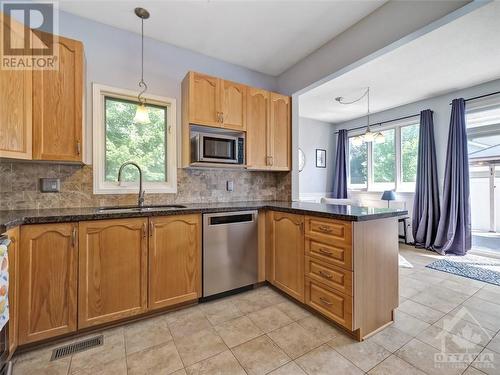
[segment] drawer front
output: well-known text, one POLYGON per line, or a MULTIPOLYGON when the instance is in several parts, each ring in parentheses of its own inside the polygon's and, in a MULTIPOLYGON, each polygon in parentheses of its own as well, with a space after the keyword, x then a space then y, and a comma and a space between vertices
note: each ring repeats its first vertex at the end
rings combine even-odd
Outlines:
POLYGON ((305 269, 306 275, 313 280, 323 283, 327 286, 339 291, 340 292, 352 296, 352 272, 348 271, 336 266, 330 265, 310 257, 306 256, 305 265, 305 269))
POLYGON ((306 239, 305 250, 307 255, 320 260, 343 268, 348 270, 352 270, 352 250, 351 246, 341 246, 328 244, 315 240, 311 238, 306 239))
POLYGON ((351 246, 352 242, 352 227, 351 222, 348 222, 336 220, 326 219, 316 217, 306 216, 306 233, 308 237, 316 239, 327 244, 347 246, 351 246))
POLYGON ((327 317, 340 324, 348 330, 352 330, 352 297, 325 287, 309 278, 306 278, 306 304, 327 317))

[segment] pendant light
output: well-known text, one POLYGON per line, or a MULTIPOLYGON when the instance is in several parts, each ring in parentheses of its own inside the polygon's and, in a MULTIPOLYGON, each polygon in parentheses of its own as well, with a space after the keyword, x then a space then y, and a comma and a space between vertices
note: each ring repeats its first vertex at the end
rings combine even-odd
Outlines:
POLYGON ((146 9, 138 7, 134 11, 137 16, 141 19, 141 79, 138 86, 142 89, 138 95, 138 100, 140 104, 137 107, 136 113, 134 119, 134 123, 143 124, 151 123, 149 117, 148 110, 146 107, 146 100, 143 96, 147 89, 147 85, 144 80, 144 20, 149 18, 150 16, 149 12, 146 9))

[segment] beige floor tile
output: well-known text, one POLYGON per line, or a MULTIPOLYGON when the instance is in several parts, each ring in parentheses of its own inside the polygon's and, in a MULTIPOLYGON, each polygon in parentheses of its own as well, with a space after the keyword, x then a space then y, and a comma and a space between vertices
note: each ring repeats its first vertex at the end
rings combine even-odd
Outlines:
POLYGON ((128 325, 124 327, 126 354, 130 354, 147 348, 165 343, 173 339, 172 337, 165 318, 161 316, 162 317, 157 317, 148 319, 128 325))
POLYGON ((334 323, 326 322, 328 321, 316 316, 312 315, 297 321, 297 323, 314 335, 317 338, 326 342, 332 339, 340 334, 345 334, 341 330, 334 325, 334 323))
POLYGON ((290 361, 290 359, 270 338, 265 335, 240 345, 232 349, 235 356, 249 374, 254 375, 266 374, 270 371, 277 368, 290 361))
POLYGON ((185 366, 188 366, 200 361, 206 359, 222 352, 228 349, 220 337, 213 328, 200 331, 189 336, 178 338, 174 338, 178 351, 185 366))
POLYGON ((500 354, 500 333, 497 334, 497 335, 493 337, 491 341, 488 343, 487 348, 500 354))
POLYGON ((413 301, 410 299, 402 303, 398 308, 398 310, 402 311, 420 320, 430 324, 433 324, 445 315, 443 312, 436 310, 413 301))
POLYGON ((231 348, 238 345, 250 340, 263 334, 262 330, 253 323, 247 316, 244 316, 230 321, 226 322, 214 327, 217 332, 225 342, 227 346, 231 348))
POLYGON ((489 375, 498 375, 500 372, 500 355, 488 349, 484 349, 472 364, 472 368, 473 367, 489 375))
POLYGON ((248 316, 253 322, 256 325, 264 332, 269 332, 273 330, 284 326, 289 324, 293 322, 288 316, 275 306, 271 306, 264 309, 248 314, 248 316))
POLYGON ((462 375, 484 375, 485 373, 481 371, 474 368, 475 367, 470 366, 462 375))
POLYGON ((228 350, 208 359, 204 360, 186 368, 187 375, 247 375, 243 369, 231 352, 228 350))
POLYGON ((391 355, 391 353, 383 347, 374 341, 368 340, 361 342, 359 342, 345 335, 341 335, 328 342, 329 345, 365 372, 371 369, 391 355))
POLYGON ((209 302, 200 304, 200 308, 205 315, 208 320, 214 325, 220 324, 225 322, 242 316, 243 314, 239 311, 231 300, 232 299, 226 299, 209 302))
POLYGON ((444 290, 444 287, 442 290, 436 289, 430 289, 422 292, 410 298, 414 301, 444 313, 448 313, 465 301, 469 297, 465 295, 457 295, 457 292, 452 291, 448 289, 444 290))
POLYGON ((411 340, 414 337, 392 326, 390 326, 367 339, 373 341, 386 349, 391 352, 395 352, 411 340))
POLYGON ((373 375, 425 375, 425 373, 408 363, 398 357, 394 355, 392 355, 386 359, 367 373, 373 375))
POLYGON ((288 316, 288 317, 294 321, 296 321, 312 315, 309 311, 305 309, 296 303, 291 301, 286 301, 275 305, 279 309, 288 316))
POLYGON ((459 282, 453 279, 447 279, 442 281, 439 285, 441 286, 439 287, 445 287, 451 290, 455 291, 472 296, 482 288, 482 285, 473 284, 461 282, 459 282))
POLYGON ((415 336, 425 329, 430 326, 428 323, 424 322, 413 317, 401 311, 396 310, 395 315, 395 319, 392 327, 396 328, 411 336, 415 336))
MULTIPOLYGON (((465 338, 458 336, 434 326, 431 326, 415 337, 419 340, 434 347, 435 348, 441 350, 446 353, 457 353, 470 354, 471 358, 464 361, 470 364, 477 354, 479 354, 483 349, 483 347, 465 339, 465 338)), ((472 335, 468 340, 475 340, 472 335)))
POLYGON ((500 304, 500 287, 498 287, 498 290, 486 287, 484 287, 474 294, 474 297, 480 298, 487 301, 495 303, 500 304))
POLYGON ((296 360, 297 364, 310 375, 329 375, 333 373, 338 374, 354 375, 363 374, 363 372, 333 349, 327 345, 323 345, 297 359, 296 360))
POLYGON ((307 375, 296 363, 292 361, 277 369, 269 373, 269 375, 307 375))
POLYGON ((271 332, 267 334, 280 348, 284 350, 287 355, 294 359, 319 346, 325 341, 316 337, 310 332, 301 326, 296 321, 294 323, 271 332))
POLYGON ((407 344, 395 353, 400 358, 430 375, 455 375, 460 374, 469 366, 465 363, 450 363, 436 362, 436 358, 441 354, 440 350, 435 348, 416 339, 414 339, 407 344))
MULTIPOLYGON (((468 338, 474 337, 473 342, 477 343, 478 345, 485 346, 488 344, 495 334, 494 332, 482 327, 474 322, 468 321, 464 319, 460 319, 458 315, 447 314, 433 325, 439 328, 447 330, 447 331, 464 338, 470 337, 468 338)), ((473 320, 473 317, 463 316, 469 318, 469 320, 473 320)))
POLYGON ((232 301, 235 305, 242 313, 247 314, 260 310, 278 303, 284 302, 287 299, 276 292, 267 287, 263 287, 261 288, 255 289, 240 296, 238 296, 232 301))
POLYGON ((164 317, 168 324, 179 324, 189 320, 193 317, 198 317, 201 312, 200 304, 197 305, 183 308, 181 308, 178 310, 170 312, 164 315, 164 317))
POLYGON ((63 358, 59 360, 50 362, 44 357, 35 358, 27 359, 14 363, 13 374, 18 375, 64 375, 68 374, 71 358, 69 357, 63 358))
POLYGON ((466 307, 462 305, 458 307, 452 311, 447 315, 452 316, 459 316, 463 319, 472 323, 480 326, 488 330, 496 332, 500 330, 500 315, 488 313, 482 309, 482 304, 478 304, 477 306, 468 306, 466 307))
POLYGON ((187 375, 187 373, 185 369, 184 368, 179 370, 178 370, 172 373, 171 375, 187 375))
MULTIPOLYGON (((494 303, 492 302, 494 301, 487 301, 481 298, 474 296, 473 296, 462 304, 466 307, 478 308, 478 307, 485 313, 492 314, 490 315, 500 316, 500 304, 494 303)), ((500 301, 496 302, 500 303, 500 301)))
POLYGON ((125 358, 119 358, 119 359, 109 362, 103 365, 98 368, 93 368, 72 373, 72 375, 127 375, 127 363, 125 358))
POLYGON ((124 334, 119 333, 108 336, 105 335, 103 345, 79 353, 73 354, 71 362, 71 372, 75 372, 83 370, 87 370, 100 367, 112 361, 125 358, 125 345, 124 334))
POLYGON ((164 344, 138 352, 133 353, 127 356, 128 375, 142 375, 146 374, 151 375, 169 374, 175 371, 183 368, 183 364, 175 346, 173 341, 170 341, 164 344))
POLYGON ((192 334, 212 327, 209 321, 198 306, 195 308, 191 308, 185 313, 181 311, 174 313, 177 315, 171 316, 167 315, 166 317, 171 334, 174 338, 178 338, 188 336, 192 334))

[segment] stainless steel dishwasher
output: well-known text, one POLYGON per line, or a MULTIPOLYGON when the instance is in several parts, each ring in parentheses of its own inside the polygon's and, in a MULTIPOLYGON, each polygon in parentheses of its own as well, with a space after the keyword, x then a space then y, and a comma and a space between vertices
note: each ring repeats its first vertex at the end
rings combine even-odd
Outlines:
POLYGON ((257 210, 247 211, 230 212, 207 214, 203 214, 203 298, 258 283, 258 239, 257 210))

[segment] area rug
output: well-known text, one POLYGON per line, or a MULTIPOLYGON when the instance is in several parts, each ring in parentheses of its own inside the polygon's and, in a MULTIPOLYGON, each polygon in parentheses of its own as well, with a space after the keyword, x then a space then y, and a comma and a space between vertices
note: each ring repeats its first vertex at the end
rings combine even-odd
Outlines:
POLYGON ((406 268, 413 268, 413 265, 406 259, 400 254, 399 255, 399 267, 406 268))
POLYGON ((426 267, 445 272, 454 274, 468 278, 500 286, 500 260, 484 257, 472 255, 467 255, 465 256, 448 256, 443 259, 438 260, 426 266, 426 267))

